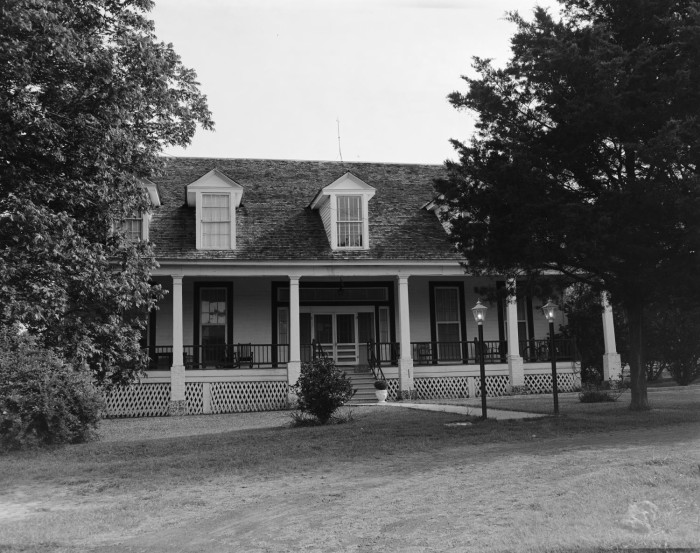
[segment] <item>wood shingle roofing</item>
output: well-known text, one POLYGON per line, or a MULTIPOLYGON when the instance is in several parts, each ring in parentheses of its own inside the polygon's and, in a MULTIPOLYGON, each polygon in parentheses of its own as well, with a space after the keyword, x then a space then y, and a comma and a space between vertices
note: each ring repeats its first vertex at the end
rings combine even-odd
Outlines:
POLYGON ((150 178, 160 189, 162 205, 154 210, 149 234, 159 259, 225 259, 253 261, 258 260, 461 260, 435 214, 422 208, 433 196, 433 180, 442 174, 443 166, 423 165, 244 159, 174 158, 167 160, 163 175, 150 178), (348 171, 377 190, 369 205, 370 250, 360 251, 331 251, 319 212, 310 209, 309 204, 321 188, 333 182, 348 171), (195 246, 196 230, 195 209, 186 206, 186 186, 216 167, 244 188, 242 203, 237 212, 236 221, 237 247, 231 251, 196 250, 195 246))

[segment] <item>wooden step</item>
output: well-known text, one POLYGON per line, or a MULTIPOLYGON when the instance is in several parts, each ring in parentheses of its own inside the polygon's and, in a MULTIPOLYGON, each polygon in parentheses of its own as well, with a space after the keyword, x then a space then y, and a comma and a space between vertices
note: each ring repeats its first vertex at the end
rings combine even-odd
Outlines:
POLYGON ((346 372, 352 383, 353 389, 357 390, 349 404, 366 403, 377 402, 374 385, 375 379, 371 372, 361 372, 357 373, 353 372, 346 372))

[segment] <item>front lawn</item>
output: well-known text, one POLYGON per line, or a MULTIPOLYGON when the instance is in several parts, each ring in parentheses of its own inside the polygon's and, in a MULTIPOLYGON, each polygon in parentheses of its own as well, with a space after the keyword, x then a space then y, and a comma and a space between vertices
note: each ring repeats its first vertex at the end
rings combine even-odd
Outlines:
MULTIPOLYGON (((0 552, 258 551, 563 551, 618 547, 688 547, 700 542, 700 387, 650 393, 655 410, 644 413, 629 413, 626 397, 613 404, 580 404, 562 397, 562 417, 517 421, 489 421, 468 426, 445 426, 463 418, 449 414, 381 407, 354 408, 354 421, 338 426, 289 428, 287 413, 271 413, 108 421, 102 425, 103 441, 48 451, 0 456, 0 552), (659 510, 647 528, 635 529, 624 521, 629 506, 650 500, 659 510)), ((546 411, 549 396, 489 399, 489 407, 546 411)))

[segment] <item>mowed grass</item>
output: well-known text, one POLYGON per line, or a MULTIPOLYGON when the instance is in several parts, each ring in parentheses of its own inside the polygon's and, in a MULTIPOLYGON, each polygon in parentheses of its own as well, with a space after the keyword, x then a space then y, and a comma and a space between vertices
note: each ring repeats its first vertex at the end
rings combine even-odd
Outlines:
MULTIPOLYGON (((350 423, 324 427, 290 428, 285 413, 104 421, 102 441, 49 451, 17 453, 0 457, 0 551, 389 551, 561 551, 617 547, 692 547, 700 542, 700 388, 676 388, 650 393, 653 411, 630 413, 624 395, 617 403, 581 404, 571 395, 561 396, 561 416, 517 421, 485 421, 466 426, 446 426, 465 417, 390 407, 355 407, 350 423), (637 531, 623 523, 629 505, 651 500, 660 511, 647 530, 637 531)), ((489 399, 490 408, 551 412, 551 396, 489 399)))

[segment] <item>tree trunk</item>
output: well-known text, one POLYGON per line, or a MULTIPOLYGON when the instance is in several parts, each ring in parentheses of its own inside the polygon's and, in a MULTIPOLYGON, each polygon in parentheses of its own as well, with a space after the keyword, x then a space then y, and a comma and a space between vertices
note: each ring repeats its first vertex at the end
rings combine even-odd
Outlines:
POLYGON ((630 409, 635 410, 644 410, 649 409, 647 390, 646 374, 643 347, 643 305, 641 301, 635 301, 624 305, 628 323, 630 359, 629 357, 630 368, 631 400, 630 409))

